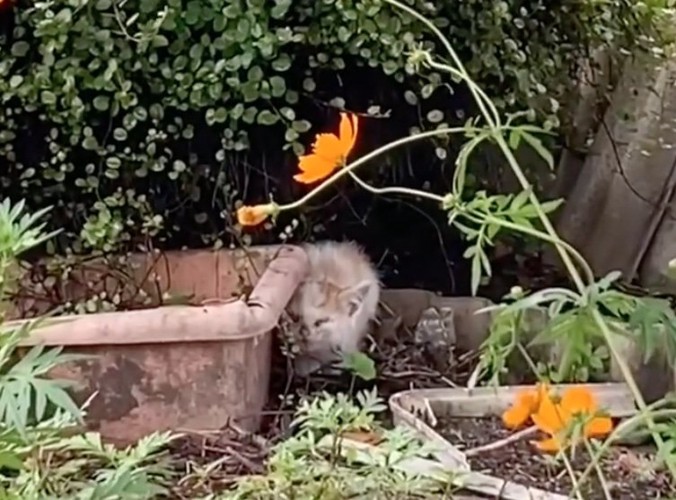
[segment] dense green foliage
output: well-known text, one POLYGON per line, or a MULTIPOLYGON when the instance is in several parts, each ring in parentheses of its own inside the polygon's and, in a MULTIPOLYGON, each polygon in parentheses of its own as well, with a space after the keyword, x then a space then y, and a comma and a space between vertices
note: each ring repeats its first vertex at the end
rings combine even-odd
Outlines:
MULTIPOLYGON (((461 87, 451 88, 435 73, 419 76, 406 64, 406 52, 414 41, 430 37, 423 26, 375 0, 228 0, 56 0, 48 2, 17 1, 14 8, 0 13, 0 179, 4 196, 25 196, 33 208, 54 204, 52 225, 64 228, 58 250, 121 250, 152 242, 165 246, 230 243, 234 202, 240 198, 263 200, 272 193, 280 202, 296 194, 288 181, 294 169, 294 157, 319 129, 334 126, 338 107, 372 116, 363 120, 369 137, 360 142, 365 149, 414 129, 425 129, 464 120, 472 111, 461 87)), ((599 43, 654 46, 650 37, 659 9, 629 0, 615 2, 516 0, 429 1, 411 0, 410 4, 433 19, 450 38, 473 76, 502 107, 531 108, 555 127, 559 94, 580 56, 599 43)), ((445 173, 438 167, 453 160, 440 142, 413 163, 430 165, 414 176, 433 182, 445 173)), ((382 180, 397 174, 404 184, 414 177, 412 170, 379 165, 382 180)))

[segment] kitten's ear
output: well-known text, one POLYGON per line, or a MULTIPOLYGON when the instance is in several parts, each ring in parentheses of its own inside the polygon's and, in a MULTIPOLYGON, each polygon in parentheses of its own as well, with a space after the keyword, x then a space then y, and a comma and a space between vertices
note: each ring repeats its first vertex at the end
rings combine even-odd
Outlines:
POLYGON ((365 281, 343 291, 342 294, 347 303, 348 315, 352 316, 357 313, 361 307, 368 293, 374 285, 371 281, 365 281))

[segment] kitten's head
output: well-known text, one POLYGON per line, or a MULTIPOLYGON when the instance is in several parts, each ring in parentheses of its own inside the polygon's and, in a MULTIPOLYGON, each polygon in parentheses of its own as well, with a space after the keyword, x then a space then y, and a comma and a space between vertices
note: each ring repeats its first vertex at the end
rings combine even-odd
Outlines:
POLYGON ((362 309, 365 300, 373 284, 369 282, 364 282, 349 288, 340 289, 329 283, 309 282, 304 285, 299 298, 298 309, 300 324, 300 336, 308 353, 317 354, 323 357, 329 356, 334 345, 344 343, 339 340, 348 334, 354 336, 355 319, 362 309))

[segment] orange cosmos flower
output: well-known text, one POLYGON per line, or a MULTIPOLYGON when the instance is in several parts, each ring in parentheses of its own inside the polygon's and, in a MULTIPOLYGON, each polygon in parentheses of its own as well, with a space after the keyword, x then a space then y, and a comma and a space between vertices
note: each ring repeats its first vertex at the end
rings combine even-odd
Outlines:
POLYGON ((515 429, 524 425, 534 413, 538 411, 541 401, 548 397, 549 387, 547 383, 538 383, 534 389, 526 389, 521 391, 516 395, 516 399, 513 405, 504 412, 502 416, 503 424, 510 429, 515 429))
POLYGON ((312 153, 299 157, 299 168, 301 172, 293 177, 297 182, 305 184, 312 184, 325 178, 338 168, 344 165, 348 155, 355 145, 358 131, 358 120, 356 115, 341 112, 341 118, 338 137, 332 133, 322 133, 317 135, 312 147, 312 153))
POLYGON ((613 424, 610 418, 603 416, 597 416, 597 405, 593 394, 586 387, 576 386, 565 389, 560 400, 557 404, 548 396, 543 399, 537 412, 530 417, 539 429, 550 436, 545 439, 534 443, 539 450, 547 452, 556 452, 570 444, 566 442, 566 433, 575 418, 584 417, 583 438, 604 437, 612 432, 613 424))
POLYGON ((245 205, 239 208, 236 213, 238 222, 243 226, 255 226, 260 224, 265 221, 268 217, 276 212, 276 205, 270 203, 268 204, 249 206, 245 205))

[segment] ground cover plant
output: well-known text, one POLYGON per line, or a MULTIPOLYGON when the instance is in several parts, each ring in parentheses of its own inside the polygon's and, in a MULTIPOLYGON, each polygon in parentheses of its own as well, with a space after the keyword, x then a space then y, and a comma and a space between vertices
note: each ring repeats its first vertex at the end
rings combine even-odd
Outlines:
MULTIPOLYGON (((9 56, 0 62, 2 100, 2 158, 9 167, 4 186, 19 186, 34 205, 58 201, 52 221, 80 224, 48 239, 76 251, 122 252, 132 247, 150 249, 157 241, 167 243, 186 227, 212 226, 192 237, 211 243, 244 240, 237 230, 256 228, 299 211, 342 179, 374 195, 408 197, 441 213, 467 241, 473 293, 483 278, 492 274, 489 249, 501 235, 517 233, 555 245, 574 285, 574 289, 517 290, 495 309, 499 316, 483 351, 475 379, 501 380, 511 354, 521 354, 543 382, 584 379, 612 358, 620 367, 640 409, 640 415, 617 428, 600 430, 594 405, 558 408, 555 401, 515 407, 549 435, 548 450, 566 464, 577 442, 593 456, 586 471, 569 475, 576 496, 610 444, 630 427, 645 424, 660 448, 659 458, 670 472, 676 471, 674 424, 656 421, 671 411, 645 404, 613 334, 621 331, 649 350, 661 349, 674 359, 673 313, 666 303, 633 297, 613 289, 616 274, 597 280, 581 256, 558 237, 548 217, 561 204, 557 199, 542 203, 514 153, 523 144, 535 150, 551 168, 555 159, 547 147, 558 101, 543 98, 559 84, 549 79, 566 65, 541 47, 526 45, 539 34, 548 44, 575 43, 542 24, 543 8, 512 14, 508 4, 494 1, 481 19, 491 27, 482 45, 464 47, 464 58, 454 49, 467 34, 452 30, 452 41, 438 29, 476 16, 474 8, 463 6, 449 23, 435 9, 448 13, 455 4, 409 6, 393 0, 349 6, 340 2, 314 2, 276 3, 270 13, 261 2, 233 3, 232 8, 189 1, 185 17, 177 1, 166 5, 103 1, 18 4, 9 39, 9 56), (331 123, 306 152, 303 137, 316 123, 293 107, 307 94, 323 94, 321 72, 355 59, 414 86, 401 94, 424 126, 407 125, 401 138, 365 153, 363 122, 379 112, 354 113, 329 94, 331 123), (374 187, 374 179, 357 171, 399 147, 433 137, 437 159, 455 161, 453 176, 440 192, 408 186, 374 187), (284 188, 247 193, 250 170, 230 176, 238 162, 248 162, 255 126, 277 127, 278 149, 294 156, 294 170, 275 172, 284 188), (473 184, 474 158, 487 143, 498 150, 521 185, 519 194, 500 194, 473 184), (561 345, 560 362, 541 367, 532 361, 518 327, 523 313, 533 308, 546 309, 549 322, 538 342, 561 345), (451 121, 434 102, 427 108, 420 103, 458 80, 474 102, 451 121), (514 63, 503 67, 492 50, 496 25, 507 34, 516 26, 522 38, 498 37, 514 63), (34 151, 18 140, 25 129, 43 137, 49 161, 33 160, 34 151), (496 103, 485 89, 490 81, 508 78, 515 90, 496 103), (542 74, 523 75, 519 60, 533 57, 542 74), (287 31, 280 24, 285 15, 298 20, 302 29, 287 31), (650 345, 655 328, 665 330, 664 345, 650 345), (402 25, 411 26, 399 43, 388 43, 402 25), (536 108, 545 115, 543 127, 531 120, 536 108), (223 219, 233 232, 232 241, 222 236, 223 219), (210 48, 221 47, 229 56, 219 60, 210 48), (214 128, 212 135, 197 133, 198 124, 214 128), (455 152, 445 140, 450 136, 459 141, 455 152), (488 83, 479 87, 468 68, 488 83), (231 109, 219 106, 220 100, 233 98, 231 109), (213 157, 221 164, 217 171, 210 167, 213 157), (570 418, 556 419, 562 408, 570 418), (435 51, 429 42, 431 33, 436 39, 435 51), (291 76, 295 64, 304 70, 291 76), (160 101, 140 102, 149 95, 160 101)), ((0 381, 0 407, 5 424, 5 466, 15 471, 3 476, 8 498, 150 498, 168 494, 170 469, 162 454, 172 435, 152 436, 125 451, 103 446, 96 434, 65 436, 81 415, 57 383, 41 378, 52 364, 68 359, 56 351, 34 350, 15 364, 10 360, 20 337, 30 331, 8 326, 6 373, 0 381)), ((412 476, 392 467, 405 457, 425 455, 422 446, 404 432, 382 430, 372 418, 381 403, 372 395, 360 395, 357 406, 342 396, 324 396, 299 408, 295 435, 275 447, 264 472, 236 483, 224 498, 341 498, 362 488, 384 498, 451 495, 448 482, 412 476), (347 433, 373 435, 385 452, 371 463, 357 464, 339 455, 338 442, 347 433), (317 443, 328 436, 328 450, 317 443)), ((47 213, 23 217, 23 205, 4 203, 0 223, 6 248, 5 272, 18 254, 48 240, 30 225, 47 213)), ((610 22, 597 32, 579 31, 594 40, 628 36, 636 25, 661 13, 661 5, 615 2, 610 22)), ((586 21, 598 28, 596 5, 583 3, 568 19, 577 28, 586 21)))
MULTIPOLYGON (((357 239, 382 256, 385 278, 395 285, 416 279, 407 264, 425 255, 434 265, 424 271, 425 286, 453 293, 453 287, 465 288, 460 246, 452 230, 440 232, 444 219, 426 206, 363 192, 350 183, 334 183, 329 190, 333 203, 306 203, 296 211, 281 215, 279 231, 250 231, 243 234, 232 215, 237 200, 266 198, 271 193, 280 203, 294 199, 303 188, 288 182, 300 154, 316 130, 330 127, 338 110, 352 110, 370 129, 359 141, 363 151, 409 133, 459 124, 477 113, 468 90, 433 67, 421 75, 408 61, 407 49, 412 40, 431 46, 437 43, 420 21, 382 1, 190 0, 157 1, 59 0, 48 2, 3 0, 0 19, 0 194, 25 199, 33 209, 54 205, 48 216, 49 227, 63 229, 46 247, 61 258, 48 275, 55 281, 80 261, 75 257, 92 253, 123 254, 131 250, 164 249, 348 237, 357 239), (397 228, 390 225, 392 210, 402 219, 397 228)), ((476 2, 412 0, 410 4, 446 33, 473 77, 495 98, 499 110, 529 109, 529 116, 555 130, 559 122, 566 123, 565 96, 581 60, 599 45, 619 52, 657 50, 662 44, 664 11, 662 1, 562 2, 484 0, 476 2)), ((433 136, 403 154, 385 155, 366 175, 373 183, 431 187, 444 191, 460 142, 449 136, 433 136)), ((92 294, 90 303, 77 311, 95 312, 127 306, 92 294)), ((493 179, 502 166, 493 164, 485 176, 470 172, 467 189, 481 189, 483 179, 493 179)))

